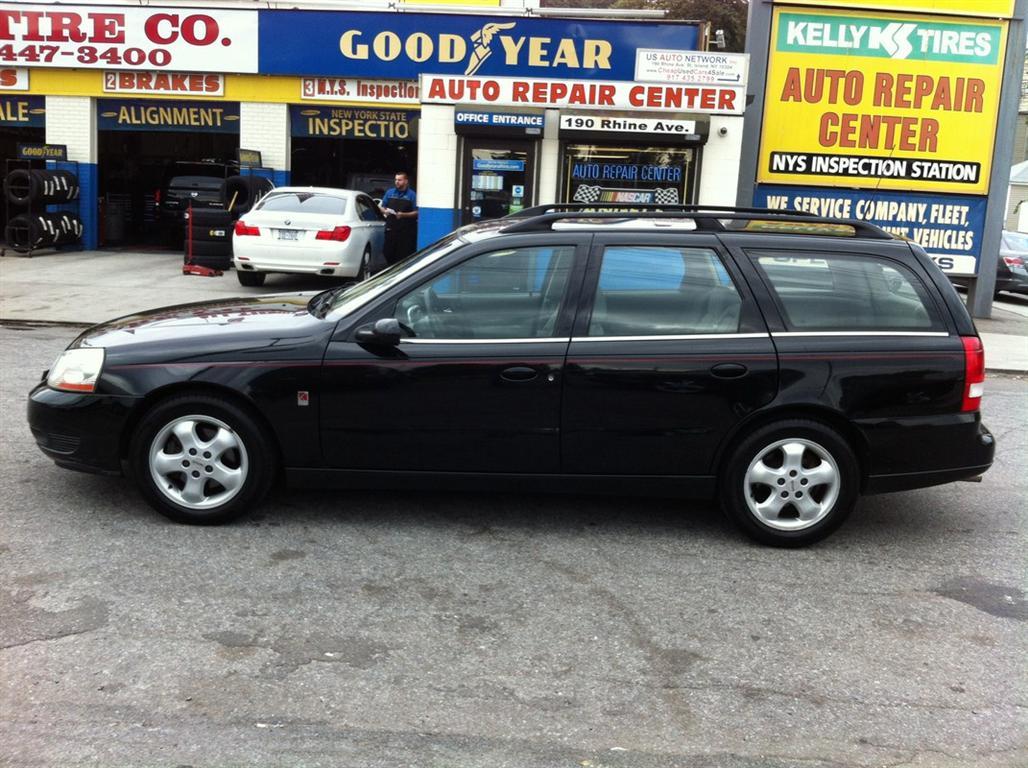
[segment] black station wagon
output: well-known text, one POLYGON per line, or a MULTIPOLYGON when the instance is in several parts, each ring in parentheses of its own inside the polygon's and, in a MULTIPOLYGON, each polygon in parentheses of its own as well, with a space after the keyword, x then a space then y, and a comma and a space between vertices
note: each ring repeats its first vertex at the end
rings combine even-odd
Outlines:
POLYGON ((312 295, 280 294, 166 308, 122 318, 86 330, 61 355, 30 395, 28 419, 40 448, 63 468, 131 475, 154 508, 181 523, 221 523, 255 507, 279 475, 296 486, 514 489, 655 494, 715 498, 746 533, 768 544, 795 546, 821 539, 843 523, 860 495, 922 487, 980 476, 993 462, 994 440, 980 419, 985 357, 976 329, 950 283, 921 248, 866 223, 752 209, 683 206, 641 211, 597 211, 574 205, 539 206, 504 219, 463 228, 369 280, 312 295))

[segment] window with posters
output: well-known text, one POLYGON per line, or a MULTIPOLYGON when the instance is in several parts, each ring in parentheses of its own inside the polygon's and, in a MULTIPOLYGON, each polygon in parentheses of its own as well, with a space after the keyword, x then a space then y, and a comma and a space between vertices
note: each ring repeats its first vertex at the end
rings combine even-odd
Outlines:
POLYGON ((563 148, 561 193, 563 202, 594 203, 675 204, 692 202, 695 194, 696 158, 695 149, 688 147, 569 144, 563 148))

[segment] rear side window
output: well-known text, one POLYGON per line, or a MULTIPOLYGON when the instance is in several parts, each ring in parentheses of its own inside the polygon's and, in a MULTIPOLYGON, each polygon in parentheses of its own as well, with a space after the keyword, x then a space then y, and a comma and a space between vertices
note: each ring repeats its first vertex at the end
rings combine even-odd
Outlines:
POLYGON ((267 195, 257 207, 258 210, 300 213, 340 215, 345 212, 347 199, 333 196, 303 193, 280 193, 267 195))
POLYGON ((944 327, 922 281, 902 264, 881 257, 840 255, 808 256, 785 252, 752 252, 776 295, 787 326, 792 331, 945 331, 944 327))
POLYGON ((605 249, 587 335, 594 337, 684 335, 738 332, 742 301, 716 252, 706 248, 680 248, 657 246, 612 246, 605 249))

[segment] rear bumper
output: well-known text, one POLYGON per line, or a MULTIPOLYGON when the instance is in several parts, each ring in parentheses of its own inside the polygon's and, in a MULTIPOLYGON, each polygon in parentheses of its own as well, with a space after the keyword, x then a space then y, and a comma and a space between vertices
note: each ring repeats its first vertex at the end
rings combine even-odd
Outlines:
POLYGON ((122 474, 121 458, 122 450, 121 439, 133 409, 142 398, 80 394, 58 391, 40 383, 30 394, 27 411, 29 426, 40 450, 62 467, 93 473, 122 474))
POLYGON ((359 273, 363 253, 356 248, 354 243, 334 243, 320 242, 316 244, 288 245, 260 242, 257 238, 233 237, 233 264, 237 270, 307 274, 317 274, 329 276, 354 277, 359 273))
POLYGON ((895 423, 890 427, 881 425, 869 432, 865 427, 865 435, 873 436, 869 441, 871 470, 862 492, 869 494, 916 489, 980 476, 992 466, 995 452, 995 438, 980 420, 979 414, 955 414, 927 419, 919 419, 917 424, 900 424, 899 429, 925 431, 923 437, 908 434, 904 447, 898 445, 895 439, 895 423))

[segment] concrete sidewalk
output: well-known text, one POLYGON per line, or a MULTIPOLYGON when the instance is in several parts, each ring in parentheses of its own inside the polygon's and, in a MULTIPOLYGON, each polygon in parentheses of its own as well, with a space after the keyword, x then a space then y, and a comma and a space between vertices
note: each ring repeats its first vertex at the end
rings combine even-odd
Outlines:
MULTIPOLYGON (((320 290, 344 281, 305 276, 273 275, 259 288, 240 286, 232 270, 214 278, 182 275, 182 254, 174 252, 105 251, 43 253, 31 258, 8 256, 0 258, 0 321, 48 322, 89 325, 135 312, 167 305, 282 292, 320 290)), ((989 370, 1016 373, 1028 372, 1028 299, 1009 297, 995 306, 992 319, 976 321, 986 349, 986 360, 989 370)))

